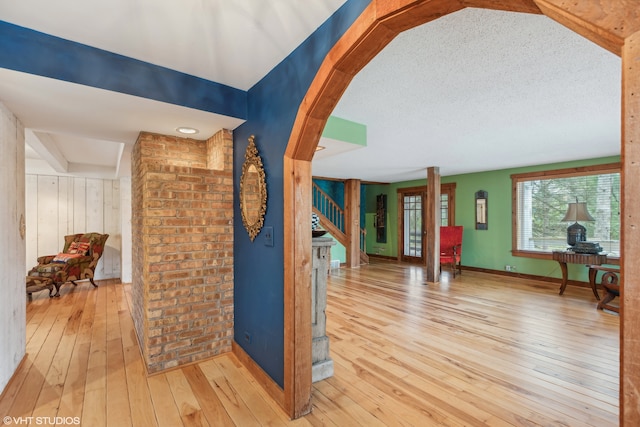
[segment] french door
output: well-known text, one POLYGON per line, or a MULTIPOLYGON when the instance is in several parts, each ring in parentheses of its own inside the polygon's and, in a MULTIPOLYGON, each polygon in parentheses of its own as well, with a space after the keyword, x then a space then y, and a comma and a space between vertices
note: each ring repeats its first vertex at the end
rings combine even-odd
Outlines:
MULTIPOLYGON (((426 203, 426 187, 413 187, 411 188, 398 189, 399 223, 398 238, 400 259, 405 262, 418 263, 425 263, 425 242, 427 231, 424 226, 424 215, 423 208, 426 203)), ((441 197, 440 204, 442 225, 455 225, 455 183, 441 185, 441 197)))
POLYGON ((423 259, 424 248, 423 235, 425 234, 423 218, 423 202, 425 198, 422 193, 403 193, 402 198, 402 261, 411 262, 421 262, 423 259))

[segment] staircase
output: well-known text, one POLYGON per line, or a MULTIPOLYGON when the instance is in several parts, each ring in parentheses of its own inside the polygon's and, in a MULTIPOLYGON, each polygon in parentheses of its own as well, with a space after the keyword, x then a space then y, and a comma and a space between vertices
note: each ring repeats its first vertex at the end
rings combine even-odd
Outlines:
MULTIPOLYGON (((322 227, 326 230, 339 242, 344 246, 348 246, 348 239, 345 233, 344 212, 333 200, 330 196, 325 193, 317 184, 313 183, 313 212, 317 214, 320 220, 322 227)), ((369 264, 369 258, 365 251, 366 235, 366 229, 360 228, 360 264, 369 264)))

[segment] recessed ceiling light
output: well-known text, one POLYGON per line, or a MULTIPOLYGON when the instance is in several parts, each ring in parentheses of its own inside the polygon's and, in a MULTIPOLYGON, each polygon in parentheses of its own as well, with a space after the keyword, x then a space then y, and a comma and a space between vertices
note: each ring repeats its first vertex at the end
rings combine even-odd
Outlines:
POLYGON ((325 149, 327 147, 318 145, 315 150, 316 151, 320 151, 325 149))
POLYGON ((176 129, 179 133, 186 134, 190 134, 188 135, 196 134, 199 132, 198 129, 193 128, 189 127, 179 127, 176 129))

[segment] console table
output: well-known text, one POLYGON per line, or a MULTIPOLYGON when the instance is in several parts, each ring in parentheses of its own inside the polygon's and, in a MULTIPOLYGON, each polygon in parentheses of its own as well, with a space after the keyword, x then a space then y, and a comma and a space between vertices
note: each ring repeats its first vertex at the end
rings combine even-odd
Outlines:
POLYGON ((567 263, 579 264, 583 264, 589 268, 588 274, 591 287, 594 294, 597 300, 600 301, 596 286, 596 278, 597 270, 590 266, 596 266, 607 263, 607 254, 595 254, 577 253, 569 251, 553 251, 552 254, 553 260, 557 261, 560 265, 562 276, 562 282, 559 293, 561 296, 567 287, 568 277, 567 263))

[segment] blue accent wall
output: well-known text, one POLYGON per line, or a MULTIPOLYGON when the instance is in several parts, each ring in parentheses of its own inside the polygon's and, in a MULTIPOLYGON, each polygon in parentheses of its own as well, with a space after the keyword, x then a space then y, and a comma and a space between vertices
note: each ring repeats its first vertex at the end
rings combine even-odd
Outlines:
POLYGON ((284 154, 299 106, 326 55, 340 37, 362 12, 371 0, 349 0, 290 55, 248 92, 248 120, 234 131, 234 197, 239 197, 239 180, 249 136, 253 134, 265 168, 268 196, 265 225, 273 227, 274 247, 265 246, 264 237, 261 232, 252 243, 240 220, 239 203, 234 203, 235 228, 234 241, 235 276, 234 281, 234 339, 280 386, 284 388, 284 318, 283 187, 284 154))
POLYGON ((18 26, 0 20, 0 67, 13 70, 141 97, 242 119, 247 117, 247 93, 241 90, 166 68, 18 26))
POLYGON ((190 75, 18 26, 0 20, 0 68, 8 69, 156 100, 247 120, 243 125, 234 130, 234 252, 235 263, 234 292, 235 340, 280 386, 284 387, 284 265, 283 240, 283 157, 299 106, 327 53, 369 4, 371 0, 349 0, 272 71, 247 92, 190 75), (262 233, 252 243, 243 226, 237 201, 244 154, 250 135, 256 135, 256 143, 265 167, 268 197, 265 225, 274 228, 274 247, 265 246, 262 233))

